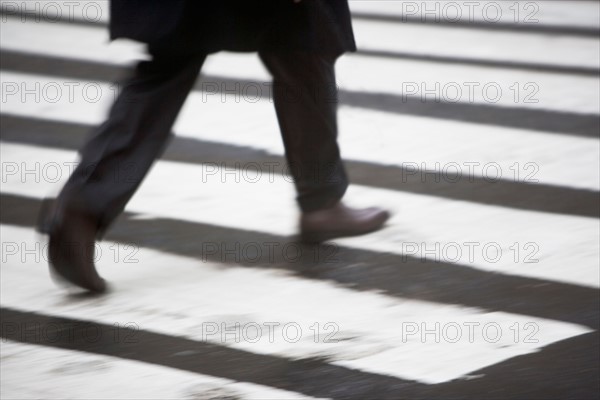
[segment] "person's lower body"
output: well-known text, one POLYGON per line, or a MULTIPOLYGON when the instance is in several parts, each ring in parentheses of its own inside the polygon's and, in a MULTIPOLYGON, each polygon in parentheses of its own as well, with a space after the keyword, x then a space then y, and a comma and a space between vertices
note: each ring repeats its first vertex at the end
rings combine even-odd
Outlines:
POLYGON ((96 271, 93 260, 93 250, 96 239, 101 236, 123 209, 140 184, 155 160, 163 151, 171 135, 172 126, 197 77, 205 56, 200 54, 172 54, 168 52, 151 50, 152 60, 139 62, 132 76, 122 86, 119 96, 111 108, 107 120, 96 129, 80 151, 80 162, 54 202, 47 202, 43 205, 38 222, 38 230, 49 234, 48 254, 52 273, 72 284, 94 292, 103 292, 107 287, 96 271))
POLYGON ((378 208, 372 208, 357 210, 344 206, 340 201, 348 186, 348 179, 340 154, 338 145, 337 110, 338 101, 334 66, 337 56, 303 51, 280 53, 259 52, 260 57, 273 77, 273 98, 285 149, 288 165, 295 182, 298 203, 301 210, 300 227, 301 239, 306 242, 322 242, 336 237, 360 235, 380 229, 389 217, 387 212, 378 208))
MULTIPOLYGON (((168 52, 151 50, 153 60, 140 62, 133 76, 126 82, 105 123, 101 125, 80 152, 81 160, 52 206, 42 212, 40 218, 40 231, 50 234, 49 249, 50 263, 54 272, 71 283, 91 291, 100 292, 105 291, 105 283, 96 272, 93 260, 94 243, 121 212, 167 144, 175 120, 194 82, 206 56, 202 54, 172 54, 168 52)), ((337 104, 334 69, 335 58, 305 52, 273 53, 260 52, 260 56, 274 78, 274 100, 290 170, 293 176, 298 194, 297 200, 302 211, 301 226, 302 237, 309 241, 322 241, 333 237, 361 234, 380 228, 388 217, 387 213, 374 209, 356 211, 343 206, 340 202, 348 184, 337 143, 337 127, 336 116, 337 104)))

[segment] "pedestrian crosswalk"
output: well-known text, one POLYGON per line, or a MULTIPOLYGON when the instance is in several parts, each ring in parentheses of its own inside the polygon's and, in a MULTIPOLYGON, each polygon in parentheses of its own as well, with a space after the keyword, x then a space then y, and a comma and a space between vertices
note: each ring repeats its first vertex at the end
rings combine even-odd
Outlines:
MULTIPOLYGON (((225 271, 211 263, 199 263, 197 259, 175 256, 142 248, 128 251, 123 249, 115 264, 115 243, 105 243, 99 252, 98 265, 108 279, 116 284, 115 293, 96 307, 93 299, 74 309, 72 304, 56 304, 62 296, 60 292, 40 300, 23 291, 23 287, 52 287, 45 274, 38 274, 33 285, 29 277, 39 266, 31 256, 19 265, 18 273, 9 268, 3 274, 12 286, 4 289, 7 300, 4 305, 13 308, 52 310, 52 314, 79 319, 92 319, 108 324, 133 322, 147 330, 199 340, 208 340, 253 352, 297 358, 323 357, 337 365, 430 383, 444 382, 515 355, 531 352, 552 342, 592 331, 591 329, 572 324, 501 312, 493 312, 415 300, 400 299, 368 292, 357 292, 324 282, 297 278, 290 280, 289 275, 274 271, 265 271, 232 266, 225 271), (272 336, 268 335, 267 328, 269 322, 276 322, 288 330, 274 326, 272 336), (515 335, 528 336, 530 340, 515 340, 515 335), (467 360, 462 358, 469 353, 477 356, 467 360), (473 324, 471 336, 467 333, 469 324, 473 324), (429 338, 420 330, 430 330, 429 338), (223 322, 227 325, 229 334, 222 327, 223 322), (240 325, 238 333, 234 330, 236 323, 240 325), (456 366, 457 357, 463 362, 456 366)), ((34 234, 23 228, 4 227, 3 235, 15 239, 24 248, 31 250, 35 248, 34 234)), ((288 252, 292 264, 295 254, 288 252)), ((10 257, 11 265, 16 257, 10 257)))
POLYGON ((538 23, 525 30, 505 18, 514 10, 502 4, 505 19, 495 25, 482 17, 456 25, 425 20, 405 2, 351 1, 360 52, 338 60, 340 144, 353 183, 346 197, 355 206, 382 205, 394 213, 387 227, 380 232, 319 246, 300 245, 295 238, 297 216, 293 186, 286 169, 266 72, 255 55, 226 53, 210 56, 174 127, 174 140, 96 251, 98 270, 113 286, 104 298, 64 294, 48 277, 44 237, 34 233, 35 218, 43 197, 55 195, 76 163, 76 151, 90 129, 102 121, 119 88, 113 82, 128 72, 133 60, 145 57, 141 46, 130 42, 108 44, 104 17, 101 22, 25 21, 3 1, 0 45, 2 197, 0 228, 2 239, 2 398, 407 398, 482 397, 489 389, 499 397, 589 397, 596 388, 598 320, 600 240, 599 38, 588 33, 600 29, 591 12, 599 8, 594 2, 536 2, 538 23), (491 88, 500 88, 501 95, 491 101, 491 88))

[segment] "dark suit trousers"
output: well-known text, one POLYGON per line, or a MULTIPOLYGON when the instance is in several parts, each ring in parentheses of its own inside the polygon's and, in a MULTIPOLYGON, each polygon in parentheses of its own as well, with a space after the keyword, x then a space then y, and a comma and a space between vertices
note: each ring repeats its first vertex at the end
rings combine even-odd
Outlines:
MULTIPOLYGON (((189 92, 192 88, 206 56, 202 54, 183 54, 151 49, 152 59, 138 64, 132 77, 126 81, 106 120, 93 134, 80 151, 81 161, 59 195, 58 204, 62 210, 76 209, 97 219, 100 235, 122 211, 146 175, 155 160, 161 155, 170 137, 173 124, 189 92)), ((337 98, 334 69, 335 58, 307 52, 269 53, 260 52, 260 57, 273 77, 273 97, 288 163, 297 191, 297 200, 302 211, 312 211, 335 204, 343 196, 348 184, 337 143, 337 98)))

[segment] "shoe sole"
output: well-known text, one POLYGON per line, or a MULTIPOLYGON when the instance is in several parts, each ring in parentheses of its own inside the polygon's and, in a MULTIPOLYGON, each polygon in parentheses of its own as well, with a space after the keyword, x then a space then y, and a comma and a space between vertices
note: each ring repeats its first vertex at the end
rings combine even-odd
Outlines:
POLYGON ((388 218, 385 218, 380 224, 372 228, 367 230, 354 232, 342 231, 333 231, 311 232, 300 232, 300 238, 301 242, 312 244, 320 243, 325 242, 332 239, 350 237, 355 237, 364 235, 372 233, 381 230, 388 218))

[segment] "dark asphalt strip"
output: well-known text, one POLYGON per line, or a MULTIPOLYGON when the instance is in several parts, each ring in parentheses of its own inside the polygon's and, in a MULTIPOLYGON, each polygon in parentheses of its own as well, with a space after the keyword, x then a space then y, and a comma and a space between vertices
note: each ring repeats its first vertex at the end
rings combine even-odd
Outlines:
MULTIPOLYGON (((125 212, 108 232, 106 239, 152 249, 205 261, 239 265, 252 268, 284 270, 303 278, 328 281, 357 290, 375 290, 391 296, 479 308, 491 311, 500 311, 575 323, 597 329, 599 325, 598 305, 600 301, 600 290, 570 284, 489 272, 454 263, 428 261, 424 262, 414 257, 349 248, 332 243, 318 246, 307 246, 297 243, 296 238, 166 218, 148 219, 133 219, 134 214, 125 212)), ((32 228, 41 204, 40 200, 3 193, 0 197, 0 223, 32 228)))
POLYGON ((563 66, 538 63, 520 62, 460 57, 456 57, 437 55, 412 53, 382 50, 360 49, 356 53, 361 55, 403 60, 418 61, 446 64, 456 64, 466 66, 485 67, 507 69, 522 70, 546 73, 555 73, 599 77, 600 73, 599 68, 587 67, 563 66))
MULTIPOLYGON (((510 128, 522 129, 552 133, 594 138, 600 138, 600 116, 593 114, 580 114, 567 112, 515 107, 501 107, 488 104, 460 103, 448 103, 431 101, 423 102, 420 98, 387 93, 374 93, 339 90, 340 104, 392 113, 438 119, 510 128)), ((482 135, 486 134, 485 127, 482 127, 482 135)))
MULTIPOLYGON (((600 214, 600 192, 589 190, 507 180, 498 180, 490 181, 485 178, 465 175, 456 181, 453 176, 446 176, 443 172, 412 169, 410 165, 402 166, 390 166, 358 161, 346 161, 345 164, 352 183, 370 187, 394 190, 404 192, 524 210, 599 218, 600 214)), ((283 174, 291 181, 284 157, 271 154, 265 151, 242 146, 175 136, 161 158, 165 160, 197 164, 202 163, 240 169, 246 172, 253 171, 253 177, 260 173, 263 179, 267 179, 269 174, 283 174)), ((93 127, 89 125, 0 114, 0 141, 71 150, 78 150, 93 127)), ((277 136, 272 140, 280 140, 277 136)))
POLYGON ((20 342, 110 356, 147 363, 244 382, 248 382, 301 393, 320 398, 345 399, 397 399, 400 393, 413 398, 424 385, 387 376, 358 371, 329 364, 324 360, 315 359, 293 360, 275 356, 262 355, 225 346, 147 331, 140 329, 119 332, 119 336, 115 338, 115 326, 95 322, 50 316, 0 307, 1 337, 20 342))
MULTIPOLYGON (((501 107, 491 104, 457 103, 428 101, 424 102, 419 96, 405 96, 397 94, 346 90, 338 90, 339 104, 343 105, 403 115, 408 115, 488 125, 586 137, 600 138, 600 118, 594 114, 584 114, 528 108, 510 107, 501 107)), ((5 50, 0 51, 0 68, 3 70, 85 80, 113 82, 122 79, 129 71, 128 67, 109 65, 101 63, 5 50)), ((270 83, 265 82, 241 80, 216 76, 202 75, 196 84, 196 90, 205 90, 214 95, 223 91, 239 93, 240 88, 248 89, 248 96, 258 95, 270 100, 270 83)))
POLYGON ((598 331, 550 344, 536 353, 518 356, 470 373, 464 378, 436 385, 428 385, 383 375, 374 374, 333 365, 322 359, 292 360, 276 356, 262 355, 225 346, 147 331, 142 328, 121 328, 116 336, 115 326, 91 321, 45 315, 3 307, 0 311, 1 328, 0 336, 5 340, 115 357, 244 382, 248 382, 301 393, 311 396, 339 399, 397 399, 401 398, 420 399, 472 399, 476 398, 497 399, 597 399, 600 385, 598 331))
POLYGON ((496 400, 513 399, 552 399, 573 400, 598 399, 600 395, 600 339, 598 331, 574 337, 551 344, 532 354, 518 356, 468 374, 475 379, 459 380, 438 385, 432 388, 433 394, 448 399, 492 399, 496 400))
POLYGON ((383 22, 391 22, 399 24, 413 24, 424 25, 428 27, 449 27, 479 29, 494 31, 505 31, 519 33, 527 33, 562 36, 569 35, 596 38, 600 35, 600 29, 593 27, 583 27, 542 24, 538 22, 534 23, 513 23, 478 21, 465 19, 456 21, 452 21, 447 18, 442 18, 437 14, 438 21, 434 21, 436 17, 431 15, 423 17, 412 15, 398 15, 382 14, 363 12, 352 12, 353 19, 383 22))

